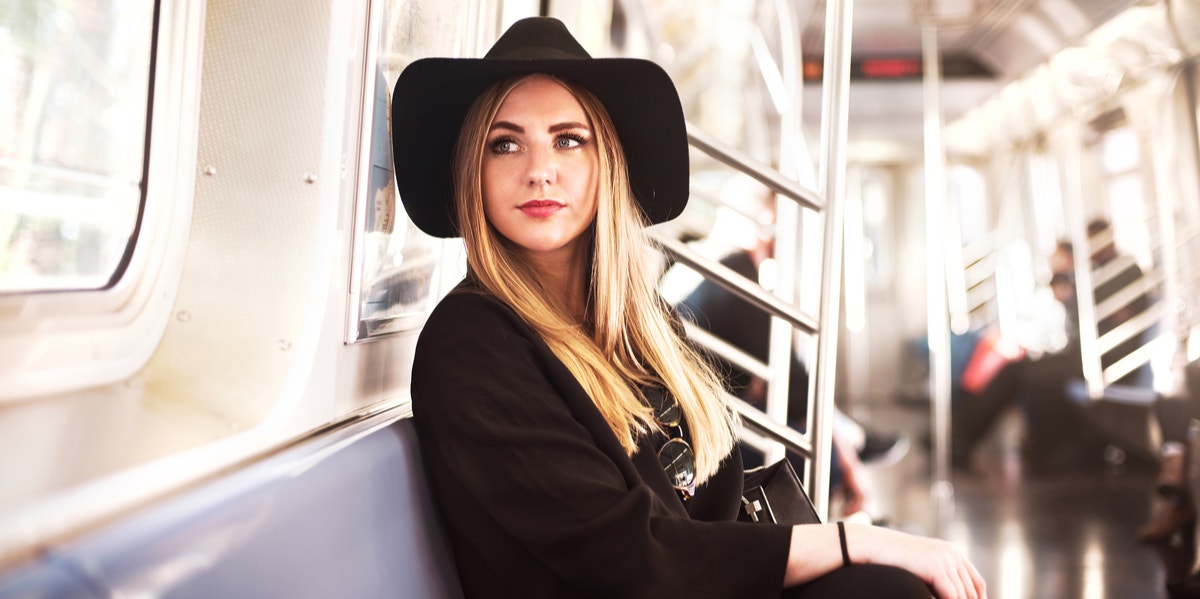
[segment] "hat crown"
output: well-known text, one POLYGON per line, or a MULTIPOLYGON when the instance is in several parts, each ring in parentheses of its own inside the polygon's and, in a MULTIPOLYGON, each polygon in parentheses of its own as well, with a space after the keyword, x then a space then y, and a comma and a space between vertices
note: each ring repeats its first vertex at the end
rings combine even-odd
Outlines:
POLYGON ((503 34, 486 54, 484 59, 527 60, 550 59, 591 59, 590 55, 577 41, 561 21, 550 17, 531 17, 517 21, 503 34))

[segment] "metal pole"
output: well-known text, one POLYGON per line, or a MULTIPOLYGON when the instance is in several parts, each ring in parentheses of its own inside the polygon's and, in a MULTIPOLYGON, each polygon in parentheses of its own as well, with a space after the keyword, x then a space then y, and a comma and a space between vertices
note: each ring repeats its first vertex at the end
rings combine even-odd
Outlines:
POLYGON ((930 367, 929 387, 934 436, 933 482, 930 492, 939 515, 952 504, 954 491, 949 478, 950 390, 951 383, 949 326, 943 238, 946 220, 945 150, 943 145, 939 87, 941 82, 937 27, 931 14, 922 17, 922 41, 924 72, 924 165, 926 196, 927 329, 930 367))
POLYGON ((837 339, 840 327, 840 298, 843 244, 843 198, 845 186, 848 93, 852 14, 852 0, 829 0, 826 7, 826 36, 822 98, 821 149, 818 178, 825 207, 821 292, 819 313, 820 331, 817 337, 817 363, 814 372, 814 400, 808 404, 810 429, 813 439, 813 459, 808 478, 809 488, 818 515, 824 520, 828 517, 828 495, 837 358, 837 339))
MULTIPOLYGON (((791 180, 798 180, 797 155, 796 146, 803 141, 801 123, 802 82, 798 62, 800 55, 799 34, 794 25, 789 3, 776 2, 781 48, 781 78, 786 85, 788 103, 782 107, 780 128, 781 132, 779 167, 780 174, 791 180)), ((808 388, 792 390, 789 374, 795 360, 793 350, 794 329, 788 323, 776 316, 770 320, 768 351, 768 364, 771 374, 767 388, 765 410, 767 414, 778 422, 787 423, 794 415, 788 413, 790 393, 809 393, 808 388)), ((783 302, 794 303, 798 264, 797 248, 800 237, 800 210, 796 203, 785 198, 774 197, 774 205, 776 231, 773 252, 778 274, 774 292, 783 302)), ((764 458, 769 463, 785 457, 782 448, 773 448, 764 453, 764 458)), ((810 494, 816 494, 814 489, 810 488, 810 494)))
POLYGON ((1077 310, 1079 325, 1079 337, 1082 373, 1089 396, 1095 400, 1103 394, 1104 383, 1100 357, 1094 291, 1095 285, 1090 257, 1092 250, 1086 227, 1087 219, 1083 183, 1083 166, 1081 125, 1076 125, 1071 129, 1072 137, 1064 155, 1064 210, 1073 247, 1077 310))

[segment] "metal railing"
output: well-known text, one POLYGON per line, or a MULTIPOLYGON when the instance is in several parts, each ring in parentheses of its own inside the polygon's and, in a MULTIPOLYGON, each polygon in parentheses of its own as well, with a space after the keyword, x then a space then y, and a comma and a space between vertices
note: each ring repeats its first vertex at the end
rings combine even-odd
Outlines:
MULTIPOLYGON (((670 256, 754 306, 802 332, 816 336, 816 351, 810 370, 810 383, 806 433, 801 433, 771 416, 787 412, 775 404, 787 394, 768 393, 766 412, 738 398, 728 397, 740 418, 744 431, 777 443, 810 461, 805 473, 805 484, 821 519, 827 518, 838 333, 841 277, 843 209, 840 200, 844 191, 848 85, 851 0, 829 0, 826 7, 826 40, 822 107, 821 148, 818 182, 820 190, 807 189, 780 171, 720 143, 689 123, 687 131, 690 145, 717 161, 751 177, 782 197, 792 200, 801 208, 822 214, 824 221, 819 314, 807 314, 802 309, 662 232, 655 231, 655 238, 670 256)), ((771 357, 766 364, 695 326, 686 327, 689 335, 698 345, 750 373, 766 380, 772 390, 785 389, 791 364, 790 334, 784 344, 789 351, 778 352, 773 332, 771 357)), ((777 236, 798 235, 798 230, 778 230, 777 236)))

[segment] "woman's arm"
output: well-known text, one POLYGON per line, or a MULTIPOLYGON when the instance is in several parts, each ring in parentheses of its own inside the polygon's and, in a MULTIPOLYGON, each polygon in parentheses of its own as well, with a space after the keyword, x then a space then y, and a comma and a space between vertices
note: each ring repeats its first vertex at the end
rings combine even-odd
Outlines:
MULTIPOLYGON (((986 599, 986 585, 977 570, 954 545, 942 540, 918 536, 876 526, 860 524, 844 524, 848 557, 851 563, 889 565, 907 570, 925 582, 939 599, 986 599)), ((792 586, 813 580, 842 566, 841 544, 837 523, 800 525, 793 528, 784 586, 792 586)))

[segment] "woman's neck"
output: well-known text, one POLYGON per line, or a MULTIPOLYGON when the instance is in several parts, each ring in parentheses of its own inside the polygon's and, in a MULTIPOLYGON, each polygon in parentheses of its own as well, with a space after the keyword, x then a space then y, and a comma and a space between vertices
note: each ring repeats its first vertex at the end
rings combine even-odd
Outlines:
POLYGON ((545 289, 552 293, 566 314, 577 323, 581 324, 586 320, 587 298, 588 263, 584 252, 572 252, 567 255, 529 254, 527 257, 541 281, 545 289))

